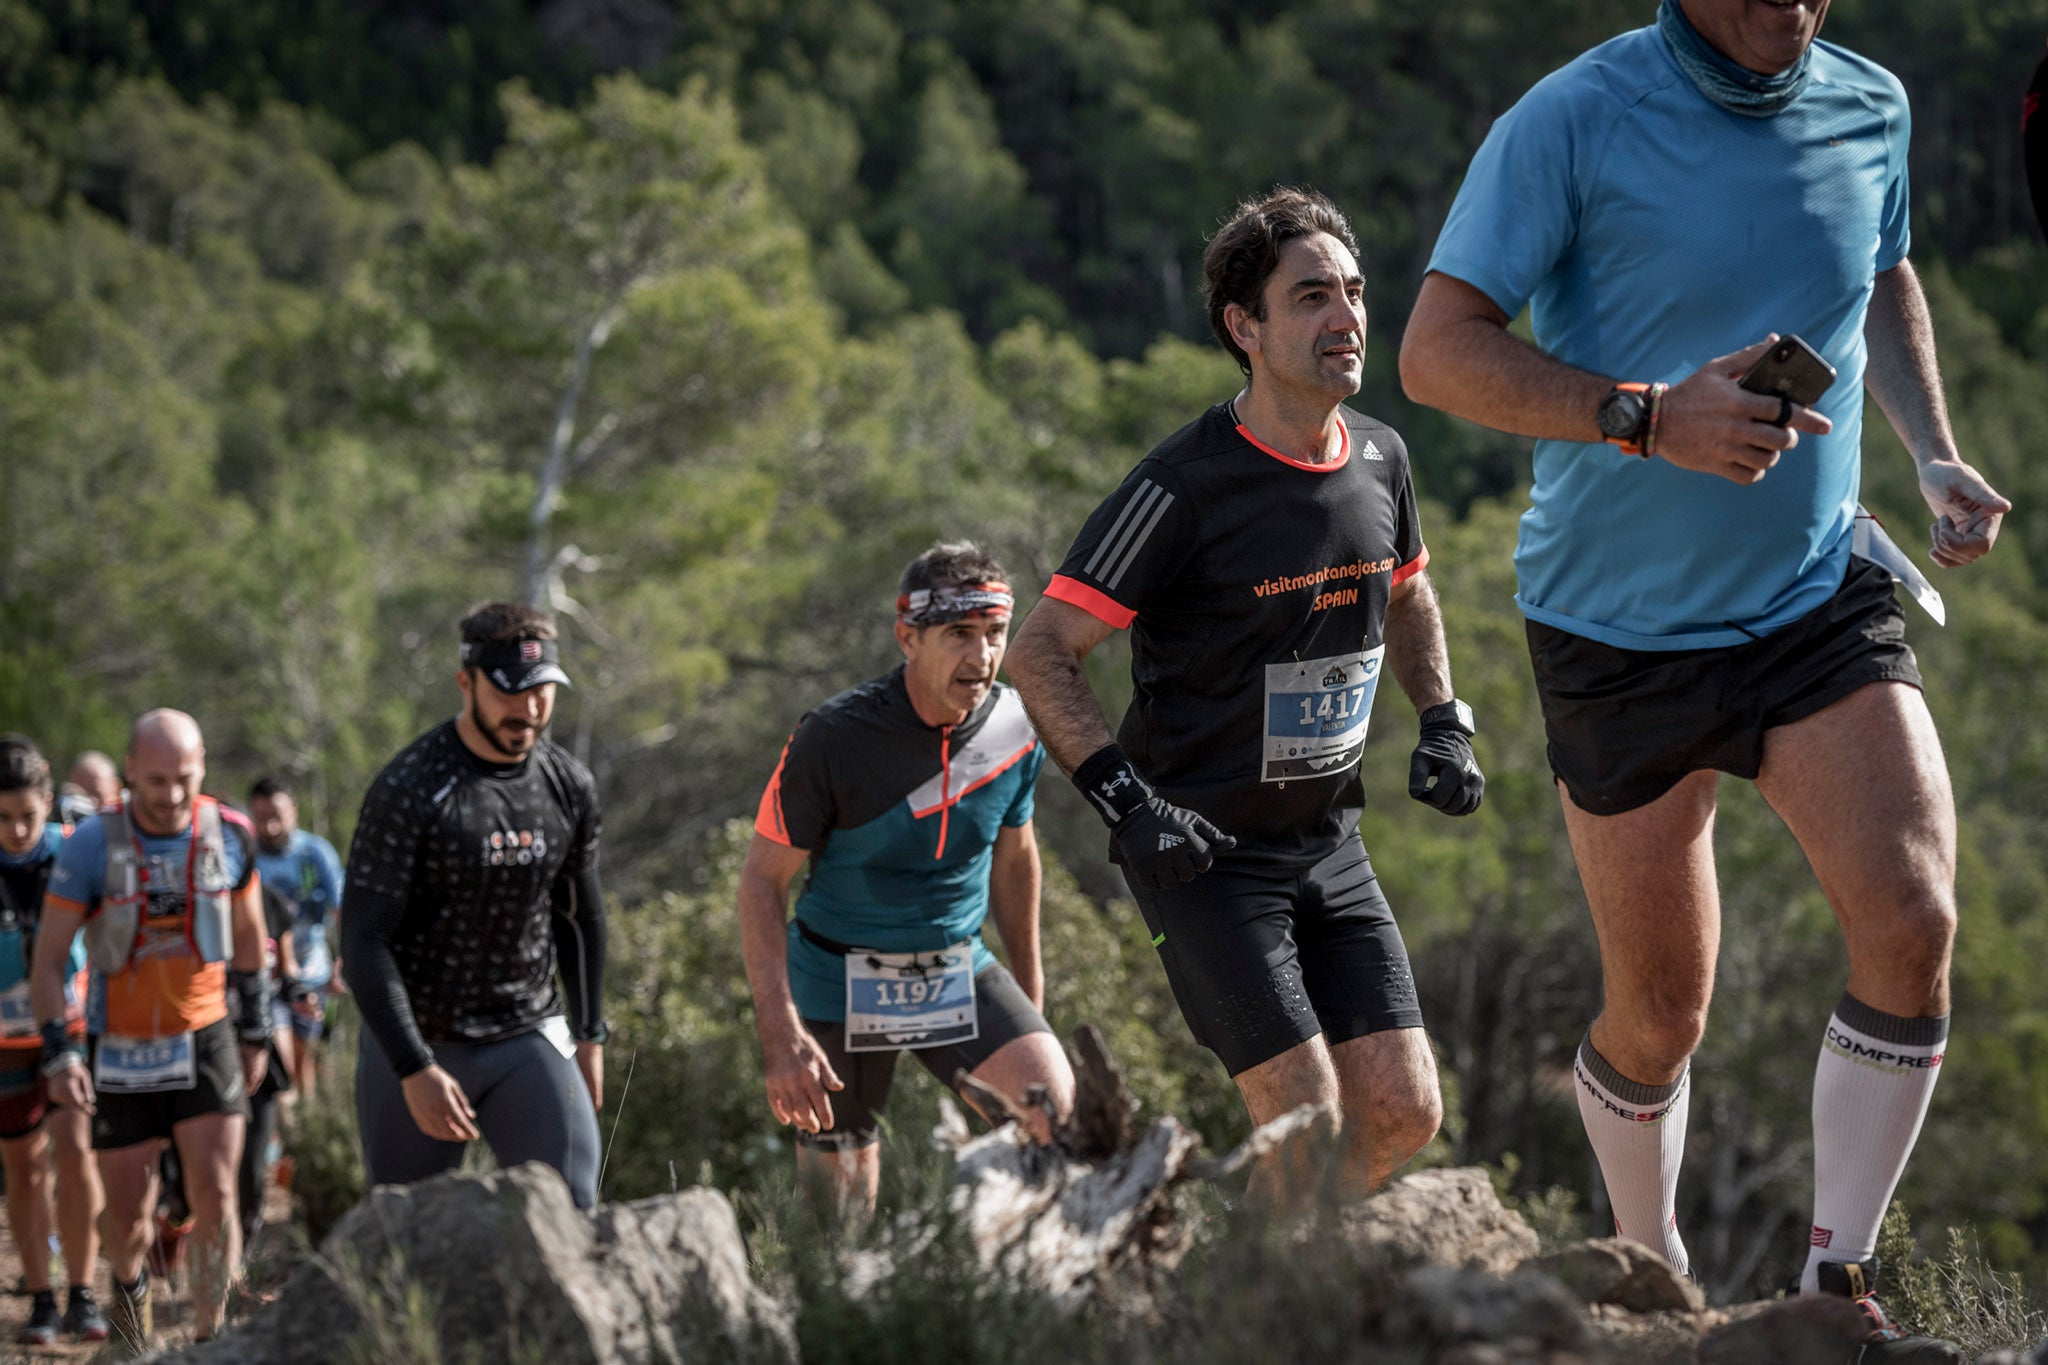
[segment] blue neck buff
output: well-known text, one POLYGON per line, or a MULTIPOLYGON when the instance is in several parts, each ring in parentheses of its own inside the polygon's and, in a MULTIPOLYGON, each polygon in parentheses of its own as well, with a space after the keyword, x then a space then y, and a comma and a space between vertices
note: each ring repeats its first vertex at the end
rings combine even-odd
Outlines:
POLYGON ((1683 13, 1679 0, 1662 0, 1658 16, 1658 27, 1679 66, 1707 98, 1724 109, 1746 117, 1761 118, 1773 116, 1792 102, 1804 89, 1810 77, 1811 44, 1793 65, 1777 75, 1762 75, 1742 67, 1709 44, 1683 13))

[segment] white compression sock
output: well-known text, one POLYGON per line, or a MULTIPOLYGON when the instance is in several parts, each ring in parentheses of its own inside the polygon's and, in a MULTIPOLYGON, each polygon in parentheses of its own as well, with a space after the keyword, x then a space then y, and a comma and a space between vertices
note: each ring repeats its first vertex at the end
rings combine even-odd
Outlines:
POLYGON ((1575 1060, 1576 1092, 1581 1116, 1599 1162, 1619 1234, 1659 1252, 1681 1274, 1689 1273, 1689 1259, 1676 1225, 1675 1194, 1684 1143, 1689 1101, 1689 1069, 1668 1085, 1647 1085, 1626 1078, 1595 1050, 1588 1033, 1575 1060))
POLYGON ((1879 1228, 1924 1120, 1945 1051, 1948 1016, 1905 1018, 1875 1010, 1845 993, 1829 1022, 1819 1058, 1813 1097, 1815 1199, 1809 1251, 1801 1282, 1802 1294, 1818 1291, 1817 1267, 1824 1261, 1857 1262, 1873 1255, 1879 1228))

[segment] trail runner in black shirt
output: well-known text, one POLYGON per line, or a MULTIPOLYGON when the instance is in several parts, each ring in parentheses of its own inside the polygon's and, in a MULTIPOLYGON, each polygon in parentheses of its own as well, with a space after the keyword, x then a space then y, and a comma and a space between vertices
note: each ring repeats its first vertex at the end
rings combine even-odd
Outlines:
POLYGON ((545 737, 557 685, 569 681, 556 662, 555 626, 550 614, 520 604, 492 602, 462 622, 461 712, 402 750, 371 785, 352 844, 344 894, 342 970, 364 1016, 357 1085, 358 1116, 371 1183, 408 1183, 458 1166, 468 1142, 484 1138, 503 1166, 539 1159, 561 1172, 580 1208, 595 1206, 599 1152, 595 1110, 602 1105, 604 918, 598 875, 599 806, 590 772, 545 737))
MULTIPOLYGON (((1362 283, 1349 223, 1321 196, 1285 188, 1239 208, 1204 256, 1212 327, 1250 379, 1237 399, 1216 406, 1158 446, 1091 517, 1012 649, 1011 670, 1041 739, 1111 826, 1113 846, 1190 1028, 1229 1068, 1255 1122, 1264 1123, 1303 1103, 1329 1103, 1342 1125, 1340 1189, 1359 1196, 1383 1182, 1433 1136, 1442 1113, 1436 1075, 1400 936, 1355 829, 1364 798, 1356 767, 1383 661, 1422 714, 1422 737, 1411 766, 1410 794, 1456 816, 1477 808, 1484 783, 1471 753, 1472 712, 1455 699, 1404 446, 1392 429, 1341 406, 1359 388, 1365 332, 1362 283), (1134 699, 1113 740, 1080 663, 1114 628, 1132 629, 1134 699)), ((1284 1151, 1262 1161, 1252 1188, 1266 1202, 1295 1205, 1313 1195, 1318 1179, 1284 1151)))

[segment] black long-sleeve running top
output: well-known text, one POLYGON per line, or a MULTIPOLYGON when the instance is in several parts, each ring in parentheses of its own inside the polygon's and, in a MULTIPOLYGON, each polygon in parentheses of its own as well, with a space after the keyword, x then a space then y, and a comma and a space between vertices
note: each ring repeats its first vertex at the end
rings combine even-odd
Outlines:
POLYGON ((599 805, 591 772, 545 738, 519 764, 490 765, 467 749, 451 720, 420 737, 389 763, 367 793, 350 851, 341 921, 344 976, 373 1035, 402 1077, 432 1065, 431 1042, 488 1042, 531 1030, 565 1003, 573 1034, 580 1039, 597 1035, 601 1019, 606 927, 598 875, 599 805), (559 995, 554 980, 558 960, 563 983, 559 995))

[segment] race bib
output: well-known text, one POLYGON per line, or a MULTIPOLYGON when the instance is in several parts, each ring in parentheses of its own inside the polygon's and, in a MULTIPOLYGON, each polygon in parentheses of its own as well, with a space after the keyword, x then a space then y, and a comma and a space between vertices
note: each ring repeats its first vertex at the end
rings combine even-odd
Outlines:
POLYGON ((849 1052, 884 1051, 925 1048, 974 1040, 979 1032, 974 988, 973 945, 969 940, 938 951, 918 953, 851 952, 845 955, 847 987, 845 1046, 849 1052))
MULTIPOLYGON (((35 1037, 40 1033, 31 999, 31 983, 24 979, 0 994, 0 1035, 9 1038, 35 1037)), ((64 982, 64 1002, 68 1018, 76 1008, 78 995, 71 980, 64 982)))
POLYGON ((538 1031, 565 1059, 574 1059, 575 1045, 566 1017, 557 1015, 545 1017, 541 1022, 538 1031))
POLYGON ((1852 554, 1876 564, 1902 585, 1938 625, 1945 625, 1945 605, 1938 591, 1884 529, 1877 519, 1859 504, 1857 508, 1852 531, 1852 554))
POLYGON ((1263 741, 1261 782, 1279 782, 1338 774, 1356 764, 1366 736, 1368 721, 1385 650, 1383 645, 1366 652, 1305 661, 1290 661, 1266 666, 1266 734, 1263 741))
POLYGON ((0 1035, 9 1038, 23 1038, 36 1036, 39 1031, 30 997, 30 982, 24 979, 0 994, 0 1035))
POLYGON ((193 1089, 196 1085, 196 1052, 193 1033, 187 1032, 166 1038, 147 1039, 110 1035, 101 1037, 95 1065, 95 1083, 100 1091, 134 1094, 193 1089))

